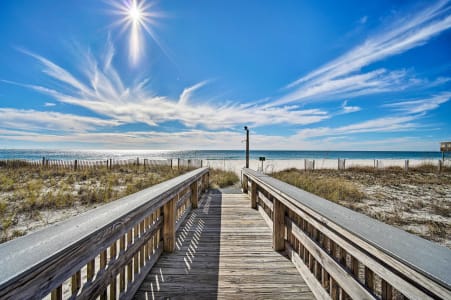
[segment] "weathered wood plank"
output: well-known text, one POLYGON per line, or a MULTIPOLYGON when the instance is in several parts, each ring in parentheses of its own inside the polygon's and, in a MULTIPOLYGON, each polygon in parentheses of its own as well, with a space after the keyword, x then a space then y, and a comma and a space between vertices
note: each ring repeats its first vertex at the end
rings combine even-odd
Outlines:
POLYGON ((250 208, 246 195, 236 194, 217 194, 209 191, 199 202, 199 208, 191 211, 177 232, 176 249, 173 253, 164 253, 146 278, 135 296, 136 299, 189 298, 239 298, 246 297, 252 299, 313 299, 314 297, 309 288, 292 263, 283 256, 272 249, 272 231, 256 210, 250 208))

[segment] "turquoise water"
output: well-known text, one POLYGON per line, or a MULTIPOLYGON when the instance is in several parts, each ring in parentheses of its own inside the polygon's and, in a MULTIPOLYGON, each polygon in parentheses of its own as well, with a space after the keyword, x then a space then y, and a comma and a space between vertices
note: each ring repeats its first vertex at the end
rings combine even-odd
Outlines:
MULTIPOLYGON (((37 149, 33 150, 4 149, 0 149, 0 159, 25 159, 38 160, 45 156, 47 159, 68 160, 78 159, 87 160, 100 160, 109 158, 118 159, 142 158, 157 159, 182 158, 183 159, 223 159, 232 160, 245 159, 245 151, 237 150, 200 150, 178 151, 154 150, 76 150, 72 151, 68 150, 43 150, 37 149)), ((407 152, 395 151, 287 151, 259 150, 250 152, 250 159, 258 159, 258 157, 263 156, 267 159, 272 159, 287 160, 308 158, 313 159, 335 159, 339 158, 354 159, 441 159, 441 152, 417 152, 411 151, 407 152)))

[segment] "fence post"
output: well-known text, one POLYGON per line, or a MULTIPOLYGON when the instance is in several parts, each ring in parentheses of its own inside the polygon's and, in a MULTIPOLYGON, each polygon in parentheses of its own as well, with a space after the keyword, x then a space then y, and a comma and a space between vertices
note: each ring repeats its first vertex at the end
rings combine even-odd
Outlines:
POLYGON ((77 170, 78 161, 76 160, 74 160, 74 170, 77 170))
POLYGON ((409 160, 405 160, 405 164, 404 169, 407 173, 409 169, 409 160))
POLYGON ((193 209, 198 208, 198 181, 196 180, 191 184, 190 189, 191 187, 191 199, 192 207, 193 209))
POLYGON ((164 216, 163 221, 163 247, 165 252, 172 253, 175 249, 175 243, 176 235, 175 237, 176 223, 176 204, 178 199, 178 195, 164 205, 163 212, 164 216))
POLYGON ((139 157, 137 157, 136 164, 137 162, 137 166, 139 166, 139 157))
POLYGON ((438 160, 438 172, 441 173, 442 171, 443 164, 442 160, 438 160))
POLYGON ((177 168, 180 169, 180 158, 177 158, 177 168))
POLYGON ((285 249, 284 241, 285 237, 284 238, 285 232, 285 207, 279 200, 275 199, 273 199, 273 249, 276 251, 281 251, 285 249))
POLYGON ((43 157, 42 160, 42 166, 45 166, 45 157, 43 157))

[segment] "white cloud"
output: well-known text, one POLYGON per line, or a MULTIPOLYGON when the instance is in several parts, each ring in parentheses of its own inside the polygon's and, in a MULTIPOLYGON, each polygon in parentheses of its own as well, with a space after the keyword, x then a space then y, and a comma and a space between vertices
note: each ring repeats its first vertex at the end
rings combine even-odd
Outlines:
POLYGON ((56 105, 55 103, 49 102, 45 102, 44 105, 46 107, 52 107, 56 105))
POLYGON ((393 110, 409 114, 424 113, 431 110, 437 109, 441 104, 445 103, 451 99, 451 92, 446 92, 427 98, 407 101, 397 102, 384 105, 384 107, 388 107, 393 109, 393 110))
POLYGON ((362 122, 344 126, 336 127, 319 127, 300 130, 297 134, 298 137, 302 139, 308 139, 322 137, 345 135, 344 136, 360 133, 370 133, 375 132, 379 133, 386 132, 400 132, 420 127, 420 125, 413 122, 421 116, 417 115, 412 115, 410 116, 386 117, 378 118, 362 122))
POLYGON ((207 82, 208 81, 202 81, 202 82, 195 84, 195 85, 188 88, 185 88, 181 94, 179 99, 179 103, 180 105, 184 105, 188 104, 188 102, 192 94, 193 93, 198 89, 204 86, 207 82))
MULTIPOLYGON (((15 132, 10 133, 0 130, 0 139, 18 143, 31 142, 33 147, 44 146, 55 143, 62 147, 76 143, 80 147, 88 147, 111 149, 130 149, 130 144, 135 149, 171 149, 175 150, 198 149, 243 149, 244 132, 226 131, 207 131, 197 130, 173 132, 125 132, 119 133, 113 132, 79 133, 75 132, 62 135, 43 133, 15 132)), ((267 149, 269 144, 273 150, 370 150, 409 150, 413 149, 436 150, 438 144, 437 140, 412 137, 408 137, 381 139, 372 139, 366 140, 354 139, 347 136, 325 137, 313 140, 296 135, 286 136, 263 135, 251 131, 251 149, 267 149)))
POLYGON ((49 87, 40 85, 18 84, 51 96, 58 101, 83 107, 121 123, 143 123, 154 126, 167 121, 179 121, 189 127, 195 127, 201 125, 211 129, 229 128, 244 124, 251 126, 258 126, 283 123, 303 125, 322 121, 330 117, 327 112, 317 109, 302 110, 295 106, 264 107, 256 105, 233 103, 218 105, 196 101, 192 101, 195 92, 208 82, 204 81, 184 89, 178 100, 165 97, 152 95, 148 90, 147 80, 143 80, 130 86, 126 86, 112 64, 114 49, 110 41, 108 41, 103 62, 98 62, 89 51, 81 54, 82 58, 79 65, 85 78, 78 77, 50 60, 25 50, 21 51, 35 58, 44 65, 43 72, 53 79, 63 84, 63 88, 49 87))
POLYGON ((361 108, 357 106, 349 106, 347 105, 348 101, 346 99, 342 104, 341 109, 342 107, 342 111, 341 113, 345 114, 350 113, 357 112, 361 110, 361 108))
POLYGON ((8 108, 0 108, 0 129, 5 128, 17 130, 35 131, 44 130, 74 132, 81 132, 89 130, 95 130, 101 127, 110 127, 120 125, 120 122, 113 120, 106 120, 92 117, 88 117, 70 114, 66 114, 55 112, 50 112, 31 110, 27 110, 8 108))
POLYGON ((387 58, 407 51, 424 44, 432 38, 451 27, 451 15, 449 15, 449 1, 440 1, 410 16, 400 17, 398 21, 393 23, 380 34, 369 38, 363 43, 334 60, 291 83, 286 87, 293 90, 271 104, 278 105, 314 98, 322 98, 341 95, 348 92, 347 96, 371 94, 379 92, 404 89, 416 83, 415 78, 409 78, 409 74, 403 70, 389 71, 382 69, 360 74, 358 73, 365 67, 387 58))

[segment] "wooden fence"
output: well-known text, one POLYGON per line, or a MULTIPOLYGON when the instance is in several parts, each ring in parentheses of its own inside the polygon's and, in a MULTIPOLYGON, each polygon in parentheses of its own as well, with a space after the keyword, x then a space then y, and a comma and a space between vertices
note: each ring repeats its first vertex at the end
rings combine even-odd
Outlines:
POLYGON ((378 221, 258 172, 248 169, 243 169, 243 191, 249 194, 251 207, 259 210, 273 232, 273 248, 278 251, 285 250, 318 299, 405 299, 451 299, 451 251, 447 248, 438 245, 378 221))
POLYGON ((126 166, 140 166, 147 167, 170 166, 174 168, 200 168, 204 166, 202 160, 196 159, 174 159, 176 160, 168 159, 155 159, 139 158, 139 157, 135 159, 118 160, 114 159, 96 160, 61 160, 44 158, 40 160, 24 160, 18 159, 0 160, 0 167, 17 167, 30 166, 60 169, 73 169, 104 168, 112 168, 126 166))
POLYGON ((172 252, 175 248, 175 237, 176 231, 190 210, 197 207, 200 194, 207 187, 209 172, 208 168, 201 168, 110 203, 42 230, 0 245, 0 299, 40 299, 50 294, 52 299, 94 299, 100 296, 100 299, 130 299, 163 251, 172 252))

